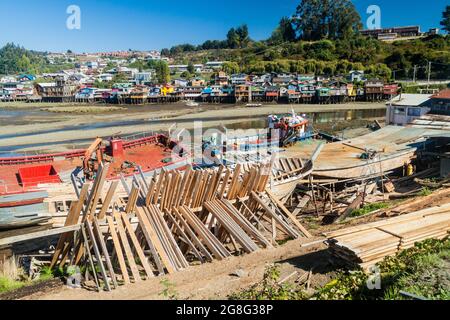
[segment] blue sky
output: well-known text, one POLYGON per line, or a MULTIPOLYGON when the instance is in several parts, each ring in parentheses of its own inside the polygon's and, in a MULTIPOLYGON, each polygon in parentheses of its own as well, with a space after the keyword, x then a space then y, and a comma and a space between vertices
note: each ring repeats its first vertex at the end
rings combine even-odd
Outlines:
MULTIPOLYGON (((14 42, 30 49, 46 51, 64 51, 68 49, 78 52, 91 52, 111 50, 123 50, 134 49, 138 50, 159 49, 182 43, 199 44, 209 39, 224 39, 228 29, 246 22, 249 26, 251 37, 258 40, 268 38, 282 16, 291 16, 300 0, 279 0, 275 1, 253 0, 228 0, 224 1, 198 0, 171 1, 137 0, 122 1, 114 0, 20 0, 18 1, 2 1, 0 8, 0 47, 8 42, 14 42), (72 4, 81 7, 81 30, 70 30, 66 28, 66 21, 69 16, 66 12, 67 7, 72 4)), ((382 13, 382 27, 402 25, 420 25, 424 31, 432 27, 438 27, 444 7, 450 3, 446 0, 353 0, 365 23, 367 19, 366 9, 370 5, 375 4, 380 6, 382 13)))

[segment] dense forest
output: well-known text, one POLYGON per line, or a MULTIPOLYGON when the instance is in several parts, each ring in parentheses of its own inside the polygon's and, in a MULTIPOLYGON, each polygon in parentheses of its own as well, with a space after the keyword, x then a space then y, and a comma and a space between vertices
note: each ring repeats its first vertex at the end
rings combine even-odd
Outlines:
POLYGON ((47 72, 55 72, 64 69, 72 68, 75 65, 65 62, 50 64, 45 53, 28 50, 20 46, 13 43, 8 43, 2 48, 0 48, 0 74, 17 74, 22 73, 37 74, 47 72))

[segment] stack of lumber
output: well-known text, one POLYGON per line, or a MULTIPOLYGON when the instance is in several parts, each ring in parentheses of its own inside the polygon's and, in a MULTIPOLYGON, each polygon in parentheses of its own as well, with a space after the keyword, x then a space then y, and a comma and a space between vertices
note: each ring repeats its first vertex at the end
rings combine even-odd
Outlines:
POLYGON ((414 246, 415 243, 429 239, 442 239, 448 236, 450 229, 450 204, 431 208, 385 220, 354 227, 349 228, 326 234, 331 253, 349 266, 353 267, 358 265, 366 269, 382 260, 387 256, 392 256, 396 254, 400 251, 414 246))
POLYGON ((222 166, 217 170, 195 170, 189 168, 183 172, 175 171, 163 171, 161 174, 153 176, 148 183, 142 177, 141 185, 146 192, 146 204, 159 204, 162 210, 183 205, 193 209, 201 207, 203 203, 217 197, 224 197, 231 200, 248 196, 253 191, 262 191, 265 189, 270 177, 270 164, 255 165, 247 171, 241 170, 242 166, 239 163, 234 170, 228 169, 222 166))
POLYGON ((277 245, 277 240, 311 236, 275 195, 267 189, 271 168, 264 164, 241 170, 240 164, 233 170, 221 167, 216 170, 206 170, 164 171, 148 179, 141 173, 127 180, 106 182, 107 167, 101 166, 94 182, 84 184, 78 194, 78 200, 73 201, 65 223, 66 227, 79 225, 81 229, 64 233, 60 237, 50 267, 63 267, 67 265, 85 266, 99 289, 113 290, 119 285, 137 282, 159 275, 181 271, 187 268, 195 261, 202 263, 225 259, 233 255, 252 252, 277 245), (121 182, 123 193, 117 190, 121 182))

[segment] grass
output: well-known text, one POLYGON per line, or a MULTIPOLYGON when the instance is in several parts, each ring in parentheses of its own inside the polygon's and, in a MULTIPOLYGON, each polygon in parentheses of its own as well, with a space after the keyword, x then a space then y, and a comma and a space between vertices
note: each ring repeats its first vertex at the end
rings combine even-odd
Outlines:
POLYGON ((406 292, 430 300, 450 300, 450 238, 442 240, 431 239, 416 244, 413 248, 407 249, 392 257, 387 257, 377 265, 380 289, 370 289, 368 283, 371 279, 370 275, 361 270, 345 271, 339 271, 333 280, 312 294, 307 294, 302 285, 284 283, 279 285, 280 271, 276 265, 269 266, 266 270, 262 281, 247 289, 230 295, 228 299, 251 300, 403 300, 410 299, 401 292, 406 292))
POLYGON ((26 282, 15 280, 12 279, 8 277, 2 276, 0 276, 0 293, 3 293, 13 291, 18 289, 26 285, 26 282))
POLYGON ((14 256, 4 261, 0 261, 0 294, 9 292, 17 290, 23 287, 29 286, 40 282, 47 281, 56 277, 60 277, 64 274, 64 270, 57 269, 55 270, 50 269, 48 266, 43 266, 39 273, 38 277, 34 278, 35 279, 30 278, 18 264, 16 259, 14 256))
POLYGON ((366 205, 359 209, 351 211, 350 217, 360 217, 378 210, 384 209, 389 207, 389 204, 387 203, 382 202, 380 203, 373 203, 366 205))
POLYGON ((166 299, 171 300, 177 300, 178 298, 178 294, 175 288, 175 284, 171 283, 168 279, 164 279, 160 281, 160 283, 163 288, 159 295, 166 299))
POLYGON ((377 264, 379 271, 381 288, 377 290, 370 290, 367 286, 368 275, 361 271, 347 272, 341 272, 337 278, 319 290, 314 296, 315 299, 326 300, 404 300, 409 298, 403 295, 401 291, 407 292, 426 299, 439 300, 450 300, 450 241, 448 238, 444 240, 427 240, 421 243, 417 243, 415 247, 405 250, 393 257, 387 257, 381 262, 377 264))
POLYGON ((423 187, 421 191, 419 193, 420 196, 425 196, 423 197, 431 195, 433 193, 431 189, 427 187, 423 187))

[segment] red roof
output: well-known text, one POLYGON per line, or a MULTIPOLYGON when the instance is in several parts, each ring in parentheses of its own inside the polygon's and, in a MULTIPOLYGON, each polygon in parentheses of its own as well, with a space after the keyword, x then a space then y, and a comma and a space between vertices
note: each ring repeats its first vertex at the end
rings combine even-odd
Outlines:
POLYGON ((450 99, 450 89, 446 89, 444 90, 443 90, 430 98, 434 99, 450 99))

